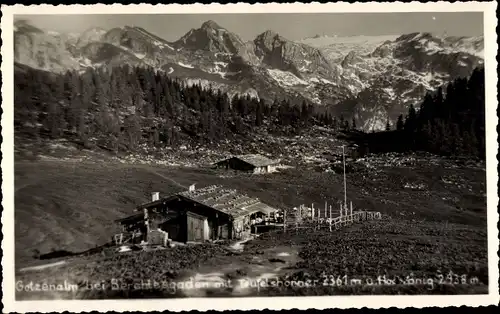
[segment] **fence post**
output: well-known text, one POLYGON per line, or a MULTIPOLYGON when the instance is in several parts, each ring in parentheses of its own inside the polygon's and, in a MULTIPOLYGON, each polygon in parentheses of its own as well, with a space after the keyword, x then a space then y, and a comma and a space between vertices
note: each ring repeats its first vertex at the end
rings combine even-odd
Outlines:
POLYGON ((332 207, 333 206, 329 205, 329 227, 331 233, 332 230, 332 207))
POLYGON ((314 215, 315 217, 314 208, 314 204, 312 204, 311 207, 311 216, 313 223, 314 221, 314 215))
POLYGON ((325 205, 324 214, 325 220, 327 217, 327 201, 325 201, 325 205))
POLYGON ((346 221, 344 225, 348 225, 349 216, 347 215, 349 215, 348 210, 348 206, 346 202, 345 204, 345 208, 344 206, 345 211, 346 221))
POLYGON ((314 221, 313 222, 313 229, 316 230, 317 230, 318 222, 319 224, 320 214, 320 210, 318 207, 318 212, 316 216, 314 221))
POLYGON ((284 233, 286 233, 286 223, 287 223, 286 219, 287 221, 286 208, 283 212, 283 222, 284 226, 283 227, 284 233))
POLYGON ((354 220, 352 214, 353 216, 353 211, 352 200, 350 203, 350 210, 351 222, 355 221, 354 220))
POLYGON ((340 218, 339 222, 342 223, 342 215, 343 211, 342 208, 342 204, 340 204, 340 218))
POLYGON ((341 210, 343 219, 341 221, 340 226, 344 226, 345 218, 346 218, 345 215, 346 214, 345 211, 345 206, 343 203, 341 206, 341 210))

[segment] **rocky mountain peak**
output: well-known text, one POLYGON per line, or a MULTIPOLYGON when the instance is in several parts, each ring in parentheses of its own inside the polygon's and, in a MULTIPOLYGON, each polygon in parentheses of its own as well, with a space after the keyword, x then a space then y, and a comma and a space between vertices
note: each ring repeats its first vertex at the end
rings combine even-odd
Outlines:
POLYGON ((55 32, 46 32, 32 25, 29 21, 23 20, 18 20, 14 22, 14 60, 19 63, 35 68, 56 72, 62 72, 68 69, 78 68, 78 64, 74 59, 67 46, 65 37, 55 32))
POLYGON ((341 66, 344 68, 351 66, 359 62, 361 62, 364 60, 359 56, 357 55, 355 51, 350 51, 344 58, 341 63, 341 66))
POLYGON ((82 35, 88 33, 102 33, 107 31, 107 30, 101 27, 91 27, 87 29, 83 32, 82 31, 82 35))
POLYGON ((228 53, 235 54, 239 52, 241 48, 245 45, 239 36, 218 25, 215 21, 210 20, 203 23, 199 29, 192 29, 183 36, 177 41, 174 44, 179 47, 195 50, 202 50, 217 53, 228 53))
POLYGON ((14 32, 34 33, 42 34, 45 32, 44 31, 34 26, 27 20, 21 19, 23 20, 18 20, 14 21, 14 32))
POLYGON ((86 45, 91 42, 94 42, 101 41, 103 37, 106 33, 107 32, 105 29, 98 27, 91 27, 83 32, 78 38, 76 45, 79 47, 82 47, 86 45))
POLYGON ((215 21, 211 20, 207 20, 209 21, 204 22, 201 27, 203 29, 223 29, 222 27, 218 25, 215 21))
POLYGON ((286 39, 280 36, 279 34, 272 30, 266 30, 266 31, 258 35, 254 41, 255 42, 257 43, 258 42, 266 44, 266 45, 273 42, 275 40, 285 41, 286 39))
POLYGON ((393 120, 402 112, 406 111, 407 104, 417 102, 427 90, 433 90, 445 82, 458 76, 466 76, 483 61, 481 54, 484 48, 484 39, 481 35, 476 37, 438 36, 428 33, 416 33, 401 35, 329 37, 320 35, 295 42, 281 36, 275 31, 267 30, 245 44, 239 36, 211 20, 205 22, 198 28, 193 28, 175 42, 171 43, 141 27, 133 26, 116 27, 107 31, 98 27, 88 29, 80 35, 73 37, 42 30, 23 20, 17 20, 14 26, 14 50, 16 63, 54 72, 63 72, 69 69, 81 70, 87 67, 114 66, 125 64, 163 68, 169 75, 184 79, 199 80, 203 78, 206 82, 231 93, 240 92, 252 88, 263 98, 287 97, 299 95, 315 103, 327 106, 332 105, 332 112, 344 112, 346 119, 350 113, 359 118, 359 123, 384 127, 388 117, 393 120))
POLYGON ((318 49, 308 45, 288 40, 272 30, 268 30, 258 35, 254 41, 256 56, 265 64, 275 69, 285 71, 289 71, 298 77, 302 77, 304 73, 312 73, 316 72, 329 77, 332 75, 333 70, 329 63, 318 49))

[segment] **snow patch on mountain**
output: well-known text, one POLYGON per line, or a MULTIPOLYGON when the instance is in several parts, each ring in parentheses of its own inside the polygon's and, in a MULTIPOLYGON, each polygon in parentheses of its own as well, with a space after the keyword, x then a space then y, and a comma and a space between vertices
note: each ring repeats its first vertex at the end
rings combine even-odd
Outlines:
POLYGON ((337 84, 333 82, 323 78, 321 78, 320 81, 325 84, 336 85, 337 85, 337 84))
POLYGON ((59 33, 55 31, 48 31, 47 33, 48 35, 56 37, 56 36, 60 36, 60 33, 59 33))
POLYGON ((319 97, 315 96, 316 97, 313 97, 310 99, 313 103, 318 104, 322 104, 321 98, 320 100, 319 97))
POLYGON ((160 48, 165 48, 165 47, 171 50, 176 50, 173 47, 165 43, 162 43, 158 41, 153 41, 153 44, 159 47, 160 48))
POLYGON ((439 47, 439 46, 436 42, 427 40, 426 39, 422 39, 418 41, 421 45, 422 46, 417 46, 415 47, 419 48, 423 47, 425 52, 426 52, 429 54, 433 54, 443 50, 443 49, 439 47))
POLYGON ((125 46, 122 45, 118 47, 136 56, 137 58, 142 60, 143 59, 146 57, 146 53, 140 52, 136 52, 125 46))
POLYGON ((303 65, 299 68, 297 69, 301 72, 305 72, 309 71, 308 66, 309 68, 309 65, 313 62, 308 60, 304 60, 302 61, 306 64, 304 65, 303 65))
POLYGON ((395 114, 410 103, 418 103, 427 90, 433 90, 456 76, 467 76, 471 68, 484 63, 475 56, 482 56, 484 49, 483 37, 441 37, 425 33, 379 36, 317 36, 294 43, 271 31, 260 34, 257 39, 244 44, 238 36, 212 23, 206 23, 204 31, 195 36, 192 30, 182 37, 196 41, 188 45, 181 40, 171 43, 139 27, 126 27, 129 38, 123 38, 123 30, 112 32, 109 40, 105 30, 98 28, 89 29, 78 37, 42 31, 25 24, 15 24, 15 61, 30 66, 56 72, 63 72, 69 69, 85 70, 85 68, 126 63, 142 66, 164 67, 166 73, 178 75, 183 78, 204 78, 203 84, 222 87, 229 93, 242 93, 249 85, 255 88, 266 98, 295 96, 300 95, 318 104, 329 105, 335 110, 335 105, 347 100, 346 105, 356 108, 344 108, 354 114, 360 112, 359 123, 365 130, 384 129, 388 118, 394 119, 395 114), (98 57, 92 55, 104 40, 108 49, 100 49, 98 57))
POLYGON ((227 76, 230 76, 235 75, 241 73, 241 71, 235 72, 231 72, 225 71, 221 69, 218 67, 217 67, 213 69, 209 69, 207 72, 212 74, 216 74, 220 76, 224 79, 227 79, 227 76))
POLYGON ((394 40, 400 36, 398 35, 385 35, 373 36, 360 35, 356 36, 328 36, 312 37, 303 39, 299 41, 299 42, 315 47, 323 47, 328 46, 334 44, 344 44, 367 45, 378 45, 386 41, 390 41, 394 40))
POLYGON ((217 74, 221 76, 221 77, 225 79, 229 75, 234 75, 239 73, 242 71, 235 72, 231 72, 227 71, 228 63, 226 62, 219 61, 215 61, 213 67, 208 69, 207 72, 213 74, 217 74))
POLYGON ((92 66, 92 64, 91 60, 86 57, 85 57, 81 59, 80 58, 79 62, 81 66, 86 67, 92 66))
POLYGON ((394 89, 391 87, 387 87, 382 89, 392 100, 396 98, 396 95, 394 89))
POLYGON ((316 83, 316 84, 320 84, 320 83, 332 85, 336 86, 337 84, 331 81, 324 78, 311 77, 310 79, 309 77, 309 82, 316 83))
POLYGON ((216 57, 231 57, 232 55, 231 53, 221 52, 215 52, 214 55, 216 57))
POLYGON ((301 39, 300 43, 306 44, 320 49, 328 60, 333 61, 338 61, 347 55, 352 51, 359 55, 365 55, 372 52, 376 48, 385 42, 389 41, 393 41, 399 37, 399 35, 392 35, 370 36, 361 35, 359 36, 321 36, 310 38, 301 39))
POLYGON ((228 66, 228 63, 227 62, 216 61, 213 63, 217 66, 226 67, 228 66))
POLYGON ((291 72, 278 70, 276 69, 267 69, 268 72, 271 77, 281 85, 284 86, 306 85, 309 85, 309 83, 299 78, 291 72))
POLYGON ((189 64, 185 64, 181 62, 178 62, 178 66, 179 65, 182 67, 193 69, 195 67, 189 64))

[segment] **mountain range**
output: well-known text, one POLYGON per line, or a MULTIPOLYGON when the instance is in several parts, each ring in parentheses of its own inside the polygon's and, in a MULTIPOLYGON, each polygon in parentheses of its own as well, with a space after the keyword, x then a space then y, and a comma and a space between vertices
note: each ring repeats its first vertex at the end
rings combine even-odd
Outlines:
POLYGON ((269 29, 250 41, 244 41, 236 34, 212 21, 205 22, 198 29, 192 29, 176 41, 170 42, 140 27, 128 26, 107 30, 100 28, 91 28, 80 34, 65 34, 42 30, 22 19, 14 22, 14 50, 15 62, 39 69, 54 72, 63 72, 69 70, 85 71, 88 67, 111 67, 126 64, 137 66, 150 66, 191 84, 220 89, 230 95, 243 94, 270 101, 279 98, 303 100, 323 106, 336 115, 342 115, 346 118, 354 117, 364 131, 384 129, 387 121, 395 121, 399 114, 406 112, 409 105, 419 103, 427 91, 431 91, 457 77, 469 76, 474 68, 483 64, 484 41, 482 36, 469 37, 438 36, 428 33, 416 33, 399 35, 338 37, 318 36, 292 41, 269 29))

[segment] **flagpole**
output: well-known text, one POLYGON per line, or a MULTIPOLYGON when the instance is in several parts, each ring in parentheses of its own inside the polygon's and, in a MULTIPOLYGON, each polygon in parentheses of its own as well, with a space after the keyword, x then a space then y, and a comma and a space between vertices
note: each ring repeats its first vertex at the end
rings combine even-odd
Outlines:
POLYGON ((343 160, 344 178, 344 206, 347 207, 347 203, 346 188, 346 179, 345 156, 345 149, 343 144, 342 146, 343 156, 343 160))

